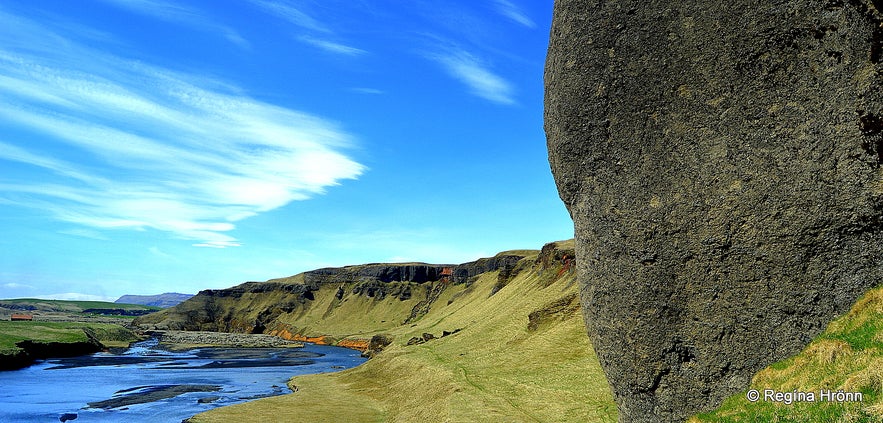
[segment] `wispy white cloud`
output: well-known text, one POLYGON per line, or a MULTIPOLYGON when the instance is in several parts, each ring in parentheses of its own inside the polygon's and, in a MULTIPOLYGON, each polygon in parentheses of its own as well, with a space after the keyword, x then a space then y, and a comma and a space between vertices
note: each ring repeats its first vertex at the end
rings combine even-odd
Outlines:
MULTIPOLYGON (((250 99, 235 88, 108 55, 67 41, 68 49, 51 49, 37 40, 38 51, 22 47, 0 53, 0 97, 4 98, 0 122, 17 129, 0 140, 0 161, 15 162, 27 172, 0 175, 0 203, 32 207, 53 213, 57 219, 95 230, 125 229, 165 231, 200 246, 221 248, 241 245, 231 233, 237 221, 316 195, 345 179, 356 179, 365 169, 341 151, 350 145, 350 136, 329 121, 309 114, 250 99)), ((60 38, 49 30, 31 22, 24 26, 38 30, 29 36, 60 38)), ((18 36, 4 31, 4 14, 0 13, 0 41, 18 36)))
POLYGON ((331 53, 352 56, 364 54, 365 50, 350 46, 339 42, 325 39, 335 33, 329 27, 294 5, 290 2, 279 0, 249 0, 253 5, 267 13, 307 32, 310 35, 301 35, 296 38, 302 42, 331 53))
POLYGON ((162 20, 186 26, 203 31, 215 33, 242 47, 248 47, 249 43, 235 30, 227 26, 212 21, 205 12, 195 8, 182 5, 178 2, 173 2, 162 0, 101 0, 107 3, 130 10, 130 11, 162 20))
POLYGON ((515 4, 507 0, 494 0, 495 9, 501 14, 506 17, 519 24, 529 28, 535 28, 536 24, 515 4))
POLYGON ((441 64, 448 73, 468 86, 474 95, 496 103, 507 105, 515 104, 513 88, 510 83, 500 76, 494 73, 475 56, 465 51, 457 49, 451 49, 450 51, 440 54, 429 56, 441 64))
POLYGON ((97 231, 89 229, 83 228, 72 228, 68 229, 59 231, 59 233, 67 235, 75 236, 79 237, 105 241, 109 240, 109 238, 101 233, 97 231))
POLYGON ((302 36, 297 38, 301 41, 314 46, 331 53, 340 54, 351 56, 357 56, 366 53, 366 51, 361 49, 330 41, 316 38, 309 36, 302 36))
POLYGON ((366 87, 356 87, 351 89, 351 91, 358 93, 364 94, 377 95, 385 94, 385 91, 379 89, 366 87))
MULTIPOLYGON (((44 155, 36 154, 22 148, 0 141, 0 159, 20 162, 50 170, 59 175, 87 182, 96 182, 103 181, 102 178, 87 174, 68 164, 44 155)), ((0 88, 1 93, 3 88, 0 88)))
POLYGON ((320 32, 330 33, 332 31, 326 26, 289 2, 277 0, 278 1, 264 0, 248 0, 253 4, 268 13, 299 27, 310 30, 320 32))

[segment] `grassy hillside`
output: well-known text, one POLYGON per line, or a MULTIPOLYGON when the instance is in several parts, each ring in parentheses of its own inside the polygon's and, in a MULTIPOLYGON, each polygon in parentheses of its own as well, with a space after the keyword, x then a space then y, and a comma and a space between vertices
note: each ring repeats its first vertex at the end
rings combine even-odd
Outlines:
POLYGON ((818 337, 798 355, 774 364, 756 374, 749 389, 755 389, 762 393, 767 389, 783 392, 813 392, 818 400, 820 390, 852 392, 862 392, 862 402, 794 402, 787 404, 762 399, 753 403, 746 399, 747 389, 727 399, 716 412, 701 414, 692 418, 689 422, 838 422, 842 423, 865 422, 883 422, 883 331, 883 287, 878 287, 864 295, 849 312, 830 323, 825 332, 818 337))
POLYGON ((224 290, 207 290, 172 308, 137 319, 136 323, 146 328, 165 330, 199 330, 278 334, 284 337, 296 335, 328 335, 327 342, 332 343, 342 337, 360 339, 419 319, 441 301, 451 301, 470 287, 478 275, 501 269, 503 274, 498 276, 494 289, 499 289, 513 277, 514 266, 524 259, 524 252, 504 252, 493 257, 459 265, 432 265, 423 263, 371 264, 322 269, 264 282, 249 282, 224 290), (450 274, 446 277, 439 273, 446 268, 450 274))
MULTIPOLYGON (((407 324, 401 324, 413 306, 409 301, 386 302, 353 296, 340 300, 320 292, 312 306, 286 323, 306 333, 364 337, 383 332, 394 338, 393 344, 361 366, 339 373, 303 376, 291 379, 297 393, 218 409, 194 417, 193 422, 264 421, 319 422, 453 422, 464 421, 539 422, 583 421, 616 422, 616 412, 604 377, 588 342, 580 313, 575 276, 571 271, 562 271, 560 263, 550 259, 545 268, 537 260, 538 252, 532 251, 519 265, 518 274, 501 288, 497 271, 484 274, 471 283, 445 288, 425 317, 407 324), (425 332, 438 338, 417 345, 406 345, 411 338, 422 338, 425 332), (452 332, 456 332, 442 338, 443 331, 452 332), (342 301, 336 308, 333 301, 342 301)), ((571 241, 560 243, 558 249, 573 249, 571 241)))
POLYGON ((150 295, 124 295, 114 301, 114 303, 147 305, 162 308, 167 308, 178 304, 192 297, 192 294, 170 293, 162 293, 164 294, 150 295))

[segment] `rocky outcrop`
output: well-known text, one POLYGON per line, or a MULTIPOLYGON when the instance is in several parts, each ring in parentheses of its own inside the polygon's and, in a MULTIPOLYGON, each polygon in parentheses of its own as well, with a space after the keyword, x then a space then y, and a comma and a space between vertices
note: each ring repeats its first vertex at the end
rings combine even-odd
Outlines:
POLYGON ((395 281, 404 282, 402 281, 421 283, 440 280, 443 268, 455 266, 452 265, 404 264, 400 265, 390 264, 370 264, 337 268, 325 268, 304 272, 304 280, 306 284, 316 286, 321 284, 357 281, 373 281, 386 283, 395 281))
POLYGON ((746 386, 754 372, 799 350, 863 292, 883 279, 883 169, 883 35, 881 2, 869 0, 789 1, 620 1, 556 0, 546 70, 545 124, 550 162, 560 194, 574 221, 582 306, 589 334, 613 390, 622 422, 679 421, 698 411, 714 407, 727 396, 746 386))
POLYGON ((528 316, 528 323, 527 327, 528 331, 536 331, 543 325, 551 321, 558 320, 564 320, 576 313, 581 308, 578 297, 575 292, 573 295, 568 295, 560 298, 550 303, 539 309, 532 311, 528 316))
POLYGON ((467 283, 472 278, 484 273, 501 270, 507 279, 515 276, 511 273, 515 266, 523 257, 522 255, 512 254, 499 254, 493 257, 484 258, 471 262, 459 265, 453 268, 453 274, 452 278, 455 283, 467 283))
POLYGON ((370 340, 366 349, 361 354, 363 357, 370 358, 381 352, 388 346, 393 342, 393 338, 389 335, 385 334, 378 334, 373 336, 370 340))
POLYGON ((328 283, 336 283, 356 281, 369 281, 385 283, 394 282, 407 282, 422 283, 439 281, 445 277, 444 270, 449 268, 451 281, 455 283, 466 283, 471 278, 480 274, 508 267, 512 267, 524 256, 515 254, 501 254, 493 257, 483 258, 475 261, 457 265, 443 264, 370 264, 337 268, 326 268, 309 271, 304 273, 304 280, 307 285, 316 286, 328 283))

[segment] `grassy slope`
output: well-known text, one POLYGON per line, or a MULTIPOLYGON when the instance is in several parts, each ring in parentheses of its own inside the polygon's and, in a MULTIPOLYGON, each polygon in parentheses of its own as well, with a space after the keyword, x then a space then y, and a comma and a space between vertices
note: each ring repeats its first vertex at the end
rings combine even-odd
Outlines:
POLYGON ((819 389, 840 390, 851 392, 862 392, 864 397, 861 403, 802 402, 789 405, 763 401, 751 403, 746 399, 746 390, 727 399, 716 412, 700 414, 691 419, 691 423, 702 422, 842 422, 883 422, 883 332, 883 287, 879 287, 864 295, 849 312, 832 322, 827 329, 798 355, 774 364, 756 374, 749 389, 773 389, 780 392, 802 391, 818 393, 819 389))
MULTIPOLYGON (((381 301, 359 295, 347 295, 343 301, 335 299, 338 285, 326 285, 315 293, 316 301, 311 301, 308 309, 299 308, 292 313, 284 314, 278 317, 277 321, 289 327, 293 333, 309 335, 332 335, 337 339, 348 336, 359 338, 370 337, 374 333, 390 330, 401 324, 413 307, 424 297, 416 295, 405 302, 391 297, 381 301)), ((245 293, 240 298, 218 297, 213 299, 215 305, 236 317, 231 323, 230 331, 247 333, 251 331, 250 324, 256 320, 261 312, 278 305, 288 303, 295 296, 279 290, 261 293, 245 293)), ((200 307, 204 304, 192 301, 183 303, 177 308, 166 309, 140 319, 143 322, 177 322, 186 319, 187 312, 195 312, 194 307, 200 307)), ((302 283, 302 274, 289 278, 274 280, 289 283, 302 283)), ((411 283, 415 290, 425 290, 427 287, 411 283)), ((348 283, 347 288, 351 289, 356 283, 348 283)))
POLYGON ((291 380, 298 393, 218 409, 196 416, 194 422, 263 421, 310 422, 404 422, 491 421, 507 422, 616 421, 616 413, 607 384, 587 339, 579 310, 574 275, 569 272, 557 279, 557 266, 546 270, 540 275, 528 266, 494 296, 489 295, 497 281, 497 272, 485 274, 468 288, 462 285, 447 289, 427 315, 412 324, 400 325, 401 319, 390 319, 387 306, 397 308, 395 316, 407 315, 413 305, 406 301, 380 302, 354 296, 329 310, 334 295, 317 294, 316 304, 297 318, 288 316, 289 324, 316 333, 343 335, 361 332, 361 337, 382 331, 395 336, 394 344, 362 366, 339 373, 302 376, 291 380), (440 337, 442 330, 451 331, 461 329, 458 333, 418 345, 406 346, 407 339, 428 332, 440 337), (529 314, 543 308, 549 312, 545 319, 538 320, 536 330, 528 330, 529 314))

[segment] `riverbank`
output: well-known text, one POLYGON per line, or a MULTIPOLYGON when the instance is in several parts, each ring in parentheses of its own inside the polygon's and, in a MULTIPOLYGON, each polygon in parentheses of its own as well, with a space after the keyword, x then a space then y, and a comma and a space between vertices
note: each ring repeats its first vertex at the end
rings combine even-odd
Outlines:
POLYGON ((154 331, 139 333, 118 324, 102 323, 64 322, 18 322, 0 321, 0 370, 13 370, 26 367, 41 359, 73 357, 87 355, 102 351, 127 348, 131 343, 143 340, 148 337, 157 337, 161 348, 171 351, 183 351, 199 348, 211 347, 218 348, 303 348, 304 342, 288 340, 272 335, 206 332, 171 331, 154 331))
POLYGON ((258 334, 227 333, 200 331, 148 331, 147 334, 157 338, 161 346, 172 351, 179 351, 202 347, 237 348, 300 348, 304 346, 302 342, 284 339, 277 336, 258 334))
POLYGON ((116 348, 127 348, 131 343, 145 339, 143 335, 130 328, 133 317, 160 310, 158 307, 93 301, 50 300, 23 298, 23 299, 0 299, 0 370, 14 370, 29 366, 37 360, 85 355, 116 348), (18 320, 12 321, 13 315, 18 320))
POLYGON ((14 370, 29 366, 37 360, 52 358, 70 357, 90 354, 112 348, 125 348, 131 343, 144 339, 141 335, 118 324, 104 323, 19 321, 0 321, 0 370, 14 370))
POLYGON ((201 347, 190 350, 170 351, 155 338, 133 344, 127 349, 68 358, 51 358, 20 370, 0 372, 0 421, 31 422, 59 421, 62 416, 97 423, 113 423, 122 421, 179 422, 195 414, 218 407, 290 393, 285 381, 293 375, 334 372, 361 364, 365 361, 357 351, 329 346, 306 345, 302 348, 265 348, 201 347))

